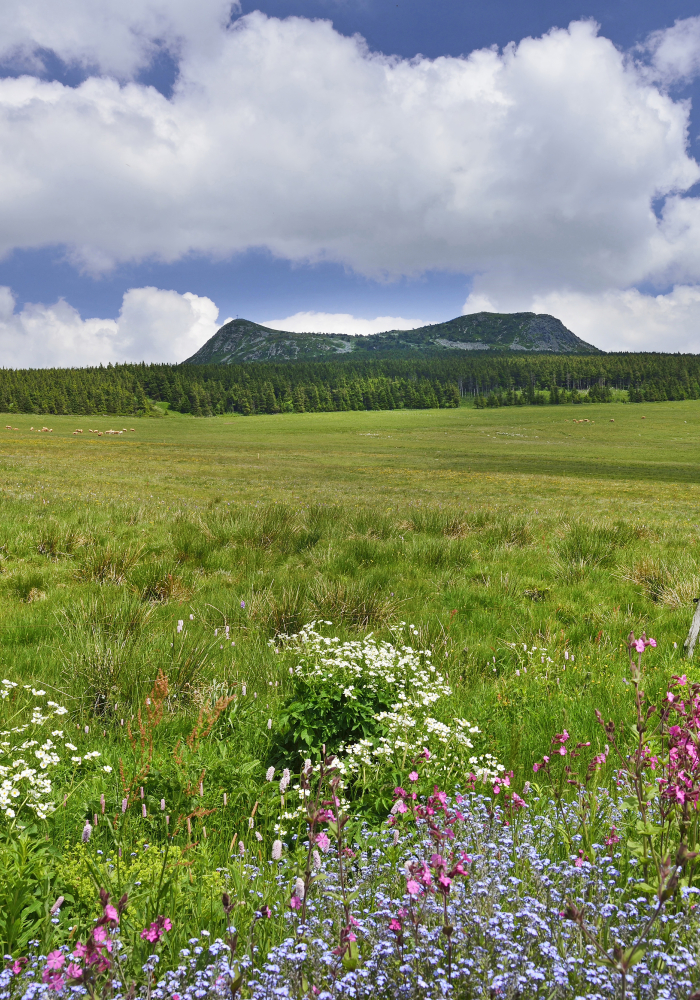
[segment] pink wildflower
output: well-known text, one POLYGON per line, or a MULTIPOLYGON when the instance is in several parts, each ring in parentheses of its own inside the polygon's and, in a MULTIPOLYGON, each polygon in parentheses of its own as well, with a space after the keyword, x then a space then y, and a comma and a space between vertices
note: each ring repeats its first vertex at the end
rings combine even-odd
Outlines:
POLYGON ((421 888, 418 882, 412 879, 407 882, 407 890, 410 895, 415 896, 421 893, 421 888))
POLYGON ((300 897, 296 895, 292 895, 290 902, 290 909, 295 910, 300 909, 302 905, 302 901, 300 897))
POLYGON ((53 971, 62 969, 62 968, 65 963, 65 956, 60 950, 55 950, 48 954, 46 962, 46 968, 53 971))
POLYGON ((410 773, 408 777, 411 782, 415 782, 418 781, 419 777, 418 773, 415 770, 410 773))
POLYGON ((79 965, 73 962, 71 962, 66 968, 65 973, 68 979, 80 979, 82 975, 82 971, 79 965))
POLYGON ((330 840, 326 832, 324 830, 315 837, 315 842, 318 847, 323 853, 327 852, 330 846, 330 840))
POLYGON ((115 923, 119 923, 119 915, 117 909, 113 905, 109 904, 104 907, 104 915, 111 921, 115 923))
POLYGON ((400 932, 402 928, 400 921, 393 917, 389 924, 389 930, 396 932, 400 932))

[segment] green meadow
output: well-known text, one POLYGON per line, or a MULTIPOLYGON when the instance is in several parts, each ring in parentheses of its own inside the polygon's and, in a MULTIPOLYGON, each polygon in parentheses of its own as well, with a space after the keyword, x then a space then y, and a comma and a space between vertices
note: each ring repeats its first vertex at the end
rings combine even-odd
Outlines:
MULTIPOLYGON (((2 480, 2 659, 8 675, 61 685, 84 706, 83 679, 66 673, 66 664, 97 627, 90 614, 129 618, 130 664, 115 678, 119 703, 135 706, 169 654, 168 630, 187 612, 215 627, 227 623, 241 631, 234 653, 202 665, 195 683, 264 678, 274 669, 264 643, 278 631, 292 631, 313 618, 328 618, 349 634, 382 633, 397 620, 415 624, 441 654, 455 690, 455 710, 476 718, 487 730, 491 749, 514 767, 526 770, 552 728, 567 720, 591 734, 593 705, 615 704, 624 674, 619 648, 629 631, 645 629, 662 640, 657 662, 677 657, 699 594, 700 404, 693 401, 647 406, 586 406, 584 424, 576 408, 370 412, 197 419, 170 414, 165 419, 132 421, 122 436, 97 436, 82 419, 54 417, 51 433, 30 431, 31 418, 19 418, 0 436, 2 480), (510 642, 579 654, 575 667, 563 676, 540 676, 514 687, 510 642), (67 635, 62 625, 68 615, 81 620, 67 635)), ((122 429, 124 422, 93 418, 92 430, 122 429)))
MULTIPOLYGON (((601 749, 606 739, 593 714, 630 718, 626 635, 646 630, 659 644, 645 655, 647 694, 658 698, 674 672, 699 676, 681 652, 700 591, 700 401, 670 403, 275 415, 198 419, 170 412, 161 419, 51 417, 44 432, 36 417, 13 415, 0 433, 0 676, 18 685, 5 703, 5 726, 30 707, 32 685, 66 709, 60 733, 79 747, 54 784, 60 790, 41 859, 3 861, 28 888, 7 917, 12 885, 0 873, 0 939, 6 952, 19 953, 41 925, 49 948, 54 933, 46 916, 51 899, 63 894, 71 928, 91 926, 97 880, 128 891, 144 922, 169 903, 183 918, 169 945, 172 962, 195 925, 222 929, 221 875, 242 842, 262 862, 281 829, 264 774, 269 766, 299 769, 305 756, 287 733, 295 660, 280 637, 317 620, 327 635, 355 641, 367 635, 428 651, 451 692, 434 706, 435 717, 446 725, 461 717, 480 728, 477 751, 497 757, 520 790, 557 731, 601 749), (130 861, 115 883, 102 856, 146 841, 190 852, 184 883, 130 861), (79 845, 85 821, 96 821, 89 846, 79 845), (100 767, 85 768, 91 751, 99 752, 100 767)), ((320 709, 309 724, 308 752, 337 748, 340 724, 320 709)), ((368 779, 359 804, 373 823, 391 808, 391 794, 368 779)), ((25 824, 25 834, 43 844, 45 826, 25 824)))

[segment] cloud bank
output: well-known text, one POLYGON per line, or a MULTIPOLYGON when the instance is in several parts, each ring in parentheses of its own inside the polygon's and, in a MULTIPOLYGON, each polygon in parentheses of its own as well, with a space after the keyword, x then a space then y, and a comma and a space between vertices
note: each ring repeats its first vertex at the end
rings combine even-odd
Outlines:
POLYGON ((426 325, 428 321, 392 316, 382 316, 371 319, 358 318, 350 314, 316 312, 299 312, 285 318, 264 321, 262 325, 278 330, 292 332, 335 333, 347 335, 369 335, 394 330, 407 330, 426 325))
MULTIPOLYGON (((675 101, 586 21, 498 50, 480 50, 464 58, 403 60, 370 53, 360 38, 341 36, 326 22, 291 18, 281 21, 255 12, 221 28, 221 6, 208 2, 202 10, 216 43, 183 48, 179 78, 170 100, 152 88, 95 75, 75 89, 29 76, 0 80, 0 165, 5 182, 0 193, 0 249, 65 244, 78 265, 99 272, 118 262, 155 257, 171 262, 192 251, 223 256, 261 245, 290 260, 335 260, 367 275, 414 275, 433 268, 480 274, 482 281, 541 292, 567 285, 595 290, 646 281, 700 280, 700 201, 679 195, 700 178, 700 168, 687 152, 688 105, 675 101), (660 198, 664 206, 659 219, 651 208, 660 198)), ((95 57, 116 65, 105 49, 112 23, 107 17, 96 32, 95 57)), ((68 58, 78 50, 57 33, 53 45, 68 58)), ((153 3, 144 8, 152 21, 163 15, 153 3)), ((131 61, 139 54, 121 46, 131 61)), ((84 8, 76 4, 78 26, 84 8)))
POLYGON ((197 350, 217 329, 218 308, 210 299, 189 293, 180 294, 151 287, 132 289, 126 292, 117 320, 90 318, 83 320, 73 307, 61 300, 52 305, 29 304, 18 312, 10 289, 0 285, 0 357, 11 360, 12 367, 78 367, 127 361, 180 362, 197 350))

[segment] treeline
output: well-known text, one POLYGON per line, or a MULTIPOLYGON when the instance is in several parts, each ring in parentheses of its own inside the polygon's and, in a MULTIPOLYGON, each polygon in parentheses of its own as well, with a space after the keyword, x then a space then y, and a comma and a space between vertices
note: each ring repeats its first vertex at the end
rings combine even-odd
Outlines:
POLYGON ((78 369, 0 370, 0 412, 51 414, 150 414, 156 401, 168 403, 172 409, 197 416, 236 412, 241 414, 314 411, 411 409, 459 406, 460 398, 471 397, 477 407, 607 402, 621 395, 632 402, 700 398, 700 355, 616 354, 590 356, 475 354, 451 353, 447 355, 356 360, 344 358, 321 362, 262 362, 228 365, 160 365, 130 364, 78 369))

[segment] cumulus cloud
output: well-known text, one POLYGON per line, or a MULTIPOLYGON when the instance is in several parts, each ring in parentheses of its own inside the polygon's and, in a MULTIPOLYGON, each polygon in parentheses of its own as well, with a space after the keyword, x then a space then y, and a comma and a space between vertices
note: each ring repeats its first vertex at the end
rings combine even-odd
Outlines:
MULTIPOLYGON (((66 246, 77 265, 99 273, 117 262, 155 257, 171 262, 192 251, 222 257, 256 246, 293 261, 334 260, 371 276, 415 275, 433 268, 478 274, 488 294, 505 290, 543 294, 566 286, 591 293, 651 280, 668 283, 700 280, 700 201, 679 196, 700 177, 700 168, 687 152, 688 105, 669 96, 587 21, 506 47, 473 52, 469 57, 404 60, 370 53, 360 38, 340 36, 328 22, 248 14, 224 30, 215 0, 205 0, 196 13, 216 29, 216 45, 183 48, 178 82, 170 100, 151 88, 94 76, 75 89, 29 77, 0 80, 0 254, 15 247, 66 246), (660 219, 651 208, 657 199, 667 200, 660 219)), ((184 0, 175 9, 195 8, 184 0)), ((146 11, 167 10, 147 3, 146 11)))
POLYGON ((0 286, 0 364, 4 367, 78 367, 127 361, 180 362, 197 350, 217 329, 218 308, 210 299, 189 293, 182 294, 150 287, 131 289, 125 293, 118 319, 81 318, 77 310, 61 299, 52 305, 27 304, 18 312, 11 289, 0 286))
POLYGON ((0 8, 0 61, 33 70, 43 70, 46 50, 51 51, 65 62, 128 79, 147 67, 158 52, 164 50, 177 59, 184 56, 210 54, 219 47, 222 31, 239 5, 231 0, 200 0, 195 4, 188 0, 86 0, 4 0, 0 8))
POLYGON ((653 32, 640 48, 640 52, 651 57, 647 75, 667 85, 686 82, 695 77, 700 71, 700 17, 697 16, 676 21, 671 28, 653 32))
POLYGON ((358 318, 350 314, 316 312, 299 312, 285 318, 266 321, 262 325, 278 330, 303 333, 336 333, 346 335, 367 335, 394 330, 410 330, 426 325, 428 321, 391 316, 382 316, 371 319, 358 318))

